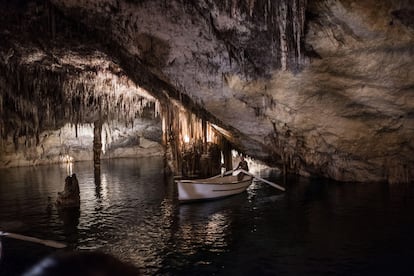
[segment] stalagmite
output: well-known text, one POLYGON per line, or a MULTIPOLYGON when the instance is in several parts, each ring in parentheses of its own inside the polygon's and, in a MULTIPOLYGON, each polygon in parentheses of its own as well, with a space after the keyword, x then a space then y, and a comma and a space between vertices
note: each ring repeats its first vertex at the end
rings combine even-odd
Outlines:
POLYGON ((60 192, 58 192, 58 197, 56 203, 59 208, 72 207, 79 207, 80 203, 80 193, 79 184, 75 173, 71 175, 67 176, 65 180, 64 191, 60 192))

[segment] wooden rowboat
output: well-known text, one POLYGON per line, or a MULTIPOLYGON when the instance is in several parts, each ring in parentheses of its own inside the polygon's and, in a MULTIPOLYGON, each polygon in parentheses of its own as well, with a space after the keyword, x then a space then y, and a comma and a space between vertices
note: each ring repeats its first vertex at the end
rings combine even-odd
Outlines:
POLYGON ((200 200, 216 199, 233 195, 238 194, 243 192, 251 185, 253 177, 249 175, 244 175, 243 179, 239 181, 236 176, 231 175, 223 176, 219 175, 210 178, 193 180, 176 180, 178 191, 178 198, 180 202, 200 200))

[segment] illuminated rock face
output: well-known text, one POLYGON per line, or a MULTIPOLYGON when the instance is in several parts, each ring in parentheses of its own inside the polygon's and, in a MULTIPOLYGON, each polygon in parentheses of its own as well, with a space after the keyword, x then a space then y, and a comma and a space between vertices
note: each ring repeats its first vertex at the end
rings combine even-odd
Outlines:
MULTIPOLYGON (((67 124, 58 130, 52 131, 44 131, 39 134, 39 142, 34 137, 30 138, 22 137, 16 141, 9 139, 3 140, 2 153, 0 156, 0 168, 10 167, 40 165, 56 163, 69 163, 79 161, 86 161, 93 160, 93 144, 94 128, 93 124, 83 124, 75 125, 67 124)), ((161 143, 162 132, 160 124, 157 120, 143 119, 136 119, 133 123, 127 126, 123 123, 113 121, 103 124, 101 136, 102 138, 102 150, 101 159, 135 157, 162 156, 163 150, 161 143)))
MULTIPOLYGON (((107 54, 121 60, 120 65, 133 80, 153 93, 156 98, 167 94, 178 99, 181 93, 186 95, 216 123, 231 133, 230 140, 240 149, 253 157, 277 164, 284 164, 290 171, 305 175, 323 176, 343 181, 374 181, 409 182, 414 180, 414 74, 413 6, 411 1, 383 0, 353 1, 349 0, 287 1, 132 1, 52 0, 54 17, 65 16, 80 24, 80 31, 93 33, 98 43, 107 44, 107 54)), ((3 50, 3 61, 8 57, 7 51, 3 50)))

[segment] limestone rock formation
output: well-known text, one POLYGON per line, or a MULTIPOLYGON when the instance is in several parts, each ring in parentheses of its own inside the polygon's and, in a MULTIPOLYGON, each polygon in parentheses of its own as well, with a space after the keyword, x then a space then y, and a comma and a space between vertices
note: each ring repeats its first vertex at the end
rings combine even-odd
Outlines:
POLYGON ((58 193, 58 197, 56 202, 57 206, 62 208, 69 207, 79 207, 80 205, 80 191, 79 184, 77 179, 76 174, 72 174, 72 176, 67 176, 65 180, 64 191, 58 193))
MULTIPOLYGON (((273 164, 284 165, 289 171, 305 175, 321 176, 343 181, 369 181, 412 182, 414 178, 414 62, 414 4, 409 0, 355 1, 351 0, 279 1, 252 0, 146 1, 109 0, 101 1, 52 0, 48 2, 49 13, 47 30, 52 37, 62 36, 62 58, 45 40, 28 37, 18 40, 13 34, 16 30, 8 25, 2 29, 2 34, 12 38, 10 43, 1 47, 1 67, 6 79, 2 81, 2 99, 13 94, 4 92, 9 77, 14 71, 13 62, 21 62, 22 52, 35 64, 42 60, 43 67, 48 61, 60 73, 58 63, 62 64, 64 53, 69 53, 71 40, 79 43, 88 49, 99 48, 110 59, 115 59, 126 75, 157 98, 187 99, 183 104, 202 111, 219 127, 234 146, 251 156, 273 164), (89 39, 77 39, 62 35, 65 31, 71 34, 87 33, 89 39), (39 45, 47 51, 30 51, 33 44, 39 45)), ((8 110, 3 99, 2 111, 10 121, 14 113, 8 110)), ((35 120, 27 124, 36 127, 40 124, 35 120)), ((54 78, 68 76, 62 72, 54 78)), ((27 106, 28 102, 22 101, 21 106, 27 106)))

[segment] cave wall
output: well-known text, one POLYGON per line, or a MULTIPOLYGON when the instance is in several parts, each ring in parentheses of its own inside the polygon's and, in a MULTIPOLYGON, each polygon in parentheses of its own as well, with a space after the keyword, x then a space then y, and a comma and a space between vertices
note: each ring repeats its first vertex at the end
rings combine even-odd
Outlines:
POLYGON ((305 41, 315 54, 310 65, 297 75, 286 72, 275 74, 268 89, 272 90, 272 99, 276 104, 275 109, 270 116, 275 118, 279 137, 285 134, 278 142, 282 143, 282 150, 298 169, 335 179, 349 181, 372 181, 409 182, 414 180, 413 144, 414 130, 413 110, 414 106, 414 62, 414 39, 412 25, 406 23, 407 18, 401 20, 394 16, 402 10, 414 15, 412 1, 366 1, 362 3, 355 1, 313 1, 308 8, 310 16, 307 35, 305 41))
MULTIPOLYGON (((22 137, 18 138, 17 141, 10 138, 2 140, 0 159, 0 168, 41 165, 59 163, 69 163, 81 161, 89 161, 93 160, 93 154, 94 124, 66 124, 57 130, 44 131, 39 134, 39 138, 31 137, 32 138, 22 137)), ((161 143, 162 131, 160 122, 154 123, 154 120, 144 119, 135 119, 132 125, 126 125, 123 122, 115 121, 108 122, 103 124, 101 133, 102 143, 101 159, 158 156, 164 156, 164 149, 161 143)))
POLYGON ((187 102, 201 110, 219 125, 231 133, 229 141, 252 157, 285 166, 286 170, 303 175, 321 176, 343 181, 370 181, 413 182, 414 174, 413 58, 414 44, 413 25, 414 3, 409 0, 354 1, 349 0, 281 1, 183 1, 122 1, 52 0, 51 4, 58 14, 79 23, 79 31, 100 37, 100 43, 108 45, 108 54, 125 60, 123 67, 130 78, 154 88, 151 92, 157 97, 189 98, 187 102))
MULTIPOLYGON (((408 1, 365 1, 361 3, 354 1, 312 1, 308 6, 307 30, 304 45, 309 63, 299 72, 285 71, 281 70, 274 72, 270 80, 258 79, 249 82, 234 74, 227 83, 236 92, 235 97, 244 103, 240 108, 244 112, 250 108, 254 109, 258 121, 263 121, 259 128, 264 132, 269 131, 268 135, 263 134, 274 153, 280 155, 285 165, 293 171, 306 176, 317 175, 344 181, 369 181, 412 182, 414 178, 413 142, 414 132, 413 106, 414 102, 413 69, 414 46, 412 23, 405 15, 411 18, 414 12, 412 2, 408 1), (267 120, 271 127, 263 124, 267 120)), ((249 125, 242 125, 244 132, 254 135, 255 131, 253 120, 251 115, 249 125)), ((237 100, 231 99, 225 107, 237 104, 237 100)), ((236 121, 242 112, 230 118, 236 121)), ((218 104, 215 110, 222 108, 218 104)))
POLYGON ((93 122, 100 119, 103 123, 103 158, 132 157, 164 154, 161 144, 162 129, 158 112, 159 102, 144 89, 131 81, 119 65, 116 60, 106 55, 104 50, 90 36, 86 37, 77 30, 77 25, 64 18, 58 18, 59 14, 48 2, 22 1, 18 3, 0 3, 2 8, 0 14, 2 40, 0 44, 0 167, 8 167, 92 160, 93 122))
POLYGON ((264 138, 272 128, 272 124, 267 120, 258 120, 256 107, 251 108, 240 100, 232 101, 240 93, 229 86, 229 80, 234 76, 239 76, 244 80, 253 80, 257 78, 268 78, 274 70, 287 70, 298 71, 306 62, 302 51, 301 39, 304 35, 304 17, 306 1, 139 1, 50 1, 66 16, 82 23, 93 31, 100 34, 101 38, 112 45, 113 54, 134 62, 138 65, 128 64, 130 74, 139 83, 148 78, 140 68, 145 67, 145 71, 155 75, 157 80, 165 81, 176 90, 175 96, 161 87, 152 91, 159 97, 165 93, 174 98, 180 100, 185 96, 200 109, 205 110, 210 120, 226 129, 230 129, 234 134, 230 139, 233 144, 241 150, 262 159, 280 160, 277 154, 268 155, 269 147, 264 142, 264 138), (226 117, 238 114, 238 108, 242 114, 234 117, 244 119, 236 121, 226 117), (244 126, 252 124, 255 130, 245 132, 244 126), (231 106, 222 106, 227 102, 231 106), (223 112, 226 108, 231 112, 223 112))

